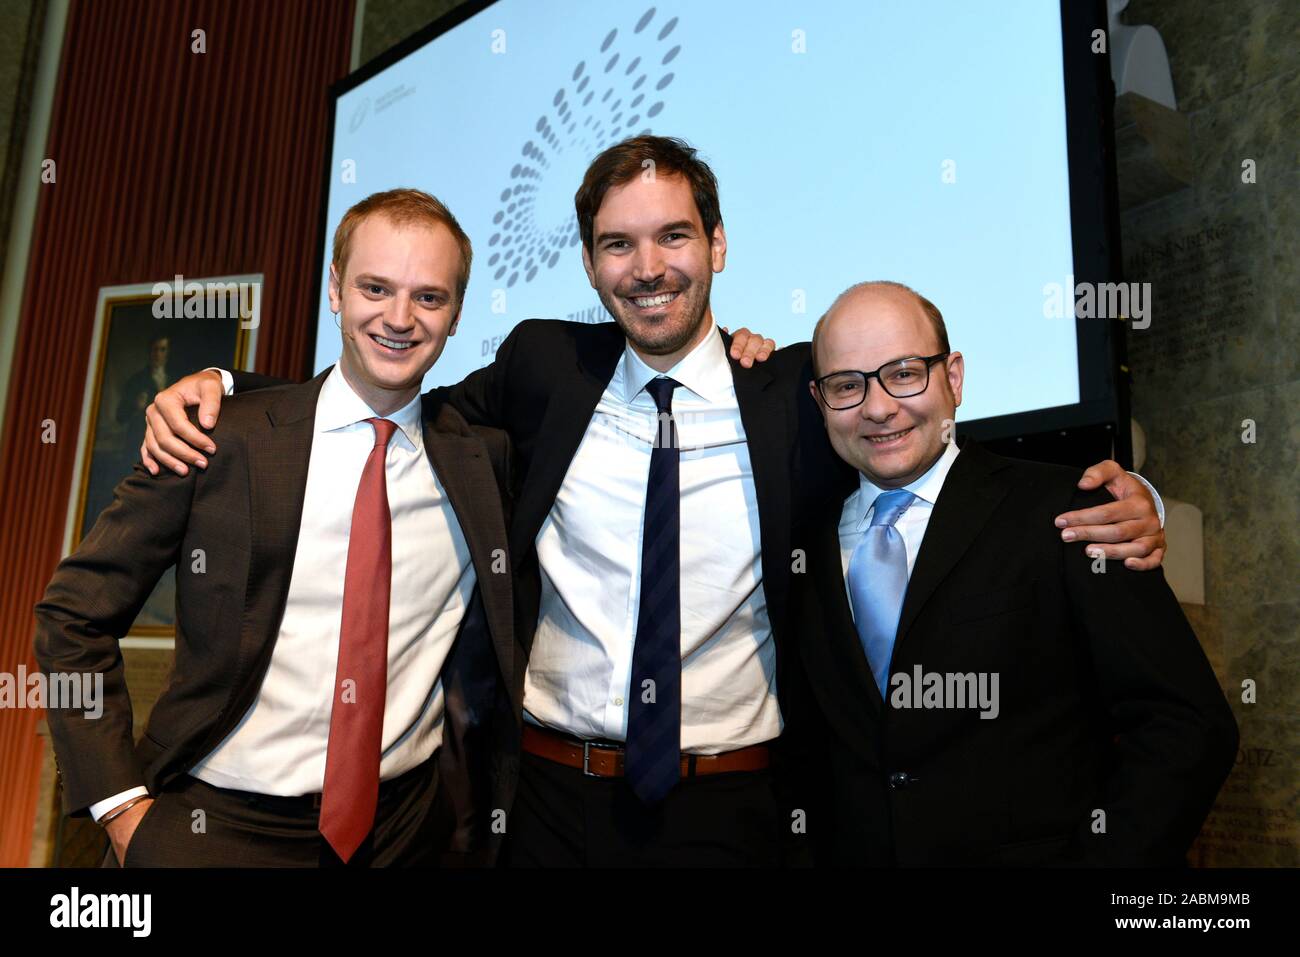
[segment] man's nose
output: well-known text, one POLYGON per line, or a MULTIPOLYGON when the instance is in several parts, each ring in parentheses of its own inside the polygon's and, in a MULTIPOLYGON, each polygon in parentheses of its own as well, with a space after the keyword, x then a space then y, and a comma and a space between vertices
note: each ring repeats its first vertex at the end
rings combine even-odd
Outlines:
POLYGON ((664 275, 664 262, 662 251, 656 242, 638 246, 633 259, 633 278, 639 283, 654 283, 664 275))
POLYGON ((417 307, 414 301, 408 297, 398 296, 394 298, 392 306, 386 311, 384 319, 385 325, 395 333, 405 333, 414 328, 415 324, 414 312, 417 307))
POLYGON ((863 418, 878 422, 883 422, 896 413, 899 407, 898 401, 887 393, 883 386, 877 378, 867 379, 864 401, 860 407, 863 418))

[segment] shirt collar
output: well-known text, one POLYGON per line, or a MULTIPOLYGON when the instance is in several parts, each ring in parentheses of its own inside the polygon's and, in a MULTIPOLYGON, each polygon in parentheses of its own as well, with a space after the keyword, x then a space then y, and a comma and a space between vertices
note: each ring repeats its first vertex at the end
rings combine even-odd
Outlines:
MULTIPOLYGON (((922 476, 903 487, 919 499, 933 506, 936 502, 948 474, 957 456, 959 450, 955 442, 947 442, 942 454, 922 476)), ((860 511, 859 527, 866 522, 867 514, 877 497, 886 490, 877 486, 860 473, 859 501, 860 511)))
POLYGON ((380 416, 355 392, 342 374, 340 366, 336 364, 322 385, 316 409, 315 428, 317 432, 335 431, 360 423, 369 418, 382 417, 394 422, 400 432, 414 449, 419 450, 422 446, 421 398, 418 394, 405 406, 386 416, 380 416))
POLYGON ((630 404, 651 380, 661 375, 672 378, 707 402, 722 402, 734 385, 725 347, 721 336, 715 327, 695 348, 665 373, 659 373, 643 361, 630 344, 626 344, 620 369, 623 402, 630 404))

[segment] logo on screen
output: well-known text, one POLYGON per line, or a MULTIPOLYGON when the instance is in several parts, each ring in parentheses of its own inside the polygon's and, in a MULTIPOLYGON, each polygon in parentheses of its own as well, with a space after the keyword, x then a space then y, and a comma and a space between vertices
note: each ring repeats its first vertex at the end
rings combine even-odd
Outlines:
POLYGON ((368 114, 371 100, 367 97, 357 106, 352 115, 349 122, 349 133, 356 133, 362 125, 368 114))
POLYGON ((666 104, 664 92, 674 80, 672 65, 682 50, 673 36, 679 18, 661 15, 651 6, 633 24, 611 27, 591 53, 574 66, 569 77, 553 95, 549 109, 538 118, 531 136, 521 147, 522 160, 512 165, 493 220, 496 230, 487 243, 492 251, 487 263, 495 278, 510 288, 520 281, 531 282, 542 268, 554 269, 562 250, 580 243, 572 199, 590 162, 600 151, 630 136, 651 132, 649 122, 661 114, 666 104))

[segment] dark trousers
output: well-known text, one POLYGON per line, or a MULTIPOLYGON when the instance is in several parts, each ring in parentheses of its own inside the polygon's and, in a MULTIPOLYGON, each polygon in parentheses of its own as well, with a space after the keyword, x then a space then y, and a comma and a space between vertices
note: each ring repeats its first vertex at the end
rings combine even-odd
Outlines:
MULTIPOLYGON (((215 787, 185 774, 159 794, 138 825, 127 847, 123 867, 336 867, 345 866, 319 832, 319 810, 310 799, 277 797, 215 787)), ((434 866, 448 837, 447 819, 438 800, 437 752, 430 760, 394 779, 381 783, 375 826, 346 867, 434 866)), ((116 859, 110 847, 104 866, 116 866, 116 859)))
POLYGON ((646 808, 621 778, 599 778, 528 753, 522 755, 517 795, 507 821, 502 864, 515 867, 714 866, 778 866, 788 822, 780 812, 770 770, 716 774, 683 779, 659 806, 646 808))

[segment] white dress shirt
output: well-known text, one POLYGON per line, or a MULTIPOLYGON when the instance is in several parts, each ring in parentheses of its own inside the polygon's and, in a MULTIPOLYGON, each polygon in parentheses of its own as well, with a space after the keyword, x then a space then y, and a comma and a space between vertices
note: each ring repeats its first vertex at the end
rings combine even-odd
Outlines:
MULTIPOLYGON (((628 347, 601 397, 553 505, 536 538, 542 581, 541 610, 525 679, 525 718, 535 723, 581 737, 625 740, 632 658, 639 608, 643 521, 652 443, 658 424, 656 408, 643 386, 658 375, 628 347)), ((749 451, 724 344, 715 331, 665 374, 681 384, 672 397, 680 451, 681 747, 686 752, 713 754, 772 740, 782 731, 775 684, 775 650, 762 582, 758 508, 749 451)))
MULTIPOLYGON (((214 786, 278 795, 300 795, 322 791, 335 679, 351 517, 361 474, 374 443, 374 428, 363 420, 377 416, 350 387, 337 365, 325 380, 318 398, 300 530, 284 615, 266 675, 252 705, 229 735, 189 773, 214 786)), ((477 579, 466 541, 445 492, 425 453, 419 397, 387 417, 398 425, 385 453, 386 484, 392 522, 392 566, 387 691, 382 736, 381 779, 391 779, 427 760, 441 743, 444 698, 439 672, 456 635, 477 579)), ((95 819, 144 788, 136 788, 90 806, 95 819)))

